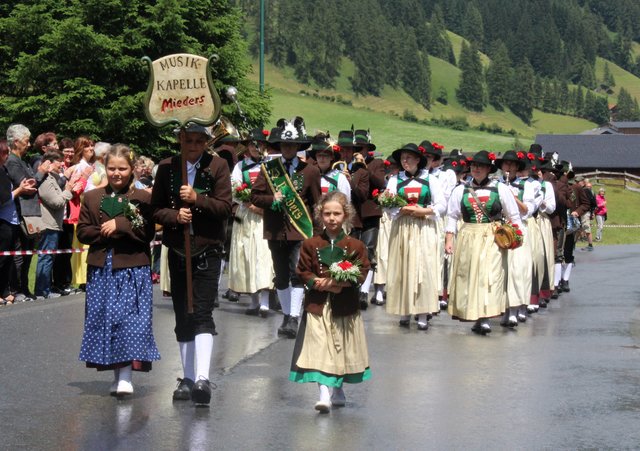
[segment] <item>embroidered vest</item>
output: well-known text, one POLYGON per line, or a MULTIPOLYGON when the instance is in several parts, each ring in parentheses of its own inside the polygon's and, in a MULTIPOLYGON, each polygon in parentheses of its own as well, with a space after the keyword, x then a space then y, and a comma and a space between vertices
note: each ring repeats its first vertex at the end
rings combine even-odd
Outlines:
POLYGON ((401 180, 401 175, 398 175, 397 194, 411 204, 416 204, 422 207, 427 207, 431 202, 431 193, 429 183, 429 175, 425 178, 417 177, 406 178, 401 180), (411 182, 417 182, 420 184, 417 185, 411 182))
POLYGON ((525 186, 526 179, 518 178, 513 181, 509 183, 509 186, 518 189, 518 195, 517 193, 518 198, 521 202, 523 201, 523 197, 525 186))
POLYGON ((468 187, 464 188, 461 204, 461 210, 463 221, 467 223, 488 223, 492 221, 500 219, 502 212, 502 205, 501 205, 497 186, 488 186, 477 189, 474 188, 479 201, 483 204, 485 209, 491 216, 491 218, 487 218, 482 211, 471 194, 468 187), (478 193, 478 190, 489 191, 489 195, 478 193))
POLYGON ((241 169, 242 173, 242 179, 244 183, 251 187, 260 173, 260 163, 243 161, 241 169))
POLYGON ((338 181, 340 172, 336 170, 332 170, 327 173, 322 175, 321 182, 321 188, 322 194, 326 194, 330 192, 336 191, 338 188, 338 181))

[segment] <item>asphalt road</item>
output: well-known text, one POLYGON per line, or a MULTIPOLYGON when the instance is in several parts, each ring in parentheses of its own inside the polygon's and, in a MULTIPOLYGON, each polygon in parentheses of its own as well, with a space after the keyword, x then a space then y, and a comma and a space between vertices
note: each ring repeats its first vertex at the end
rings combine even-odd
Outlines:
POLYGON ((244 316, 247 297, 236 304, 224 301, 214 315, 220 333, 215 339, 211 379, 216 384, 210 409, 194 408, 190 402, 173 403, 171 399, 176 377, 181 376, 170 301, 155 292, 154 331, 162 357, 149 374, 134 374, 135 395, 127 400, 118 400, 108 395, 112 375, 87 369, 77 359, 82 334, 84 303, 82 295, 0 308, 0 449, 74 450, 327 449, 364 450, 533 449, 640 449, 640 245, 626 246, 598 246, 594 252, 576 251, 578 264, 573 272, 570 291, 514 331, 502 329, 495 320, 493 333, 487 336, 472 335, 469 323, 460 323, 443 314, 433 319, 428 332, 398 328, 396 319, 377 306, 364 312, 373 376, 371 381, 346 388, 348 405, 321 416, 312 408, 317 398, 317 387, 287 382, 293 342, 275 335, 282 316, 274 313, 267 319, 244 316))

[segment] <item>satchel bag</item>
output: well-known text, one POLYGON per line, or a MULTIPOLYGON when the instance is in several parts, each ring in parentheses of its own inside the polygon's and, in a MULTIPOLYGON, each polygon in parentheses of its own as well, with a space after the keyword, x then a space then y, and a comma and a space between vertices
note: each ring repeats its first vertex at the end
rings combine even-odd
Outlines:
MULTIPOLYGON (((499 248, 507 250, 512 249, 516 249, 522 245, 522 238, 517 233, 517 227, 511 224, 506 223, 502 220, 500 221, 494 221, 493 225, 494 241, 499 248)), ((491 220, 491 217, 484 206, 479 200, 474 190, 470 186, 469 191, 484 215, 491 220)))
POLYGON ((573 234, 578 231, 581 227, 581 222, 579 218, 580 217, 573 217, 569 211, 567 211, 566 232, 567 236, 573 234))
POLYGON ((35 238, 44 230, 44 226, 42 220, 40 216, 22 216, 20 223, 23 234, 29 238, 35 238))

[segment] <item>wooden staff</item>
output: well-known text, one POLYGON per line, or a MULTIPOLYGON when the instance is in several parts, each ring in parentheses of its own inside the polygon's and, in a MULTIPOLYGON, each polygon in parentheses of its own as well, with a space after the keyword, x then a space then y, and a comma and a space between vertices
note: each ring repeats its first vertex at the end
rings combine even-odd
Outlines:
MULTIPOLYGON (((192 276, 191 242, 191 236, 190 231, 191 227, 191 223, 185 223, 184 228, 185 258, 186 262, 186 283, 187 305, 187 310, 188 314, 193 314, 193 299, 192 276)), ((188 185, 187 161, 186 154, 181 145, 181 177, 182 185, 188 185)), ((183 126, 180 131, 181 139, 181 143, 185 136, 185 130, 183 126)), ((183 201, 183 206, 188 206, 189 204, 183 201)))

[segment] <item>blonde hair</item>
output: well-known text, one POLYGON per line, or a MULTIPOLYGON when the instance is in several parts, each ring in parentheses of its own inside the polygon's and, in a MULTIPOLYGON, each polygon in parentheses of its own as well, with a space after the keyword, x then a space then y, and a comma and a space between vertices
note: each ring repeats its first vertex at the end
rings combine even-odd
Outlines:
POLYGON ((105 167, 108 166, 109 160, 114 157, 117 158, 122 158, 126 160, 131 169, 131 174, 130 179, 128 184, 131 185, 134 180, 133 172, 134 166, 134 156, 129 146, 121 143, 117 143, 110 146, 109 150, 105 153, 104 162, 105 167))
POLYGON ((314 218, 318 223, 322 223, 322 212, 325 205, 329 202, 337 202, 342 206, 345 213, 345 218, 343 226, 349 229, 351 226, 352 220, 356 213, 355 209, 351 203, 348 200, 346 195, 339 191, 334 191, 322 196, 315 206, 314 211, 314 218))

